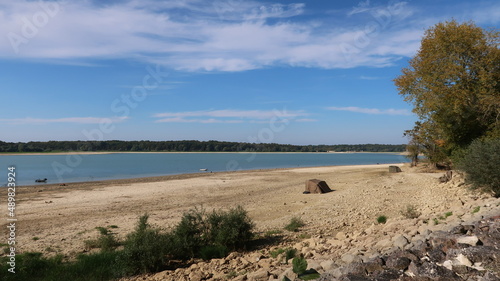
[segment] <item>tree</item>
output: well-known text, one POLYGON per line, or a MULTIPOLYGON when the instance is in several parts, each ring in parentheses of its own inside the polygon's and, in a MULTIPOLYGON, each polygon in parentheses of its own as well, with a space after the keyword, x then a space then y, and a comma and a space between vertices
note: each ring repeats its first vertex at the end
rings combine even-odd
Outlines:
POLYGON ((421 131, 423 140, 430 137, 433 141, 426 140, 428 147, 432 143, 440 150, 445 152, 449 155, 450 151, 468 146, 473 140, 483 137, 500 137, 500 68, 499 33, 495 30, 485 30, 477 26, 473 22, 461 23, 454 20, 447 22, 439 23, 425 32, 420 48, 415 57, 410 60, 409 67, 403 69, 402 74, 394 80, 400 94, 408 102, 414 105, 413 112, 417 114, 420 120, 421 131))

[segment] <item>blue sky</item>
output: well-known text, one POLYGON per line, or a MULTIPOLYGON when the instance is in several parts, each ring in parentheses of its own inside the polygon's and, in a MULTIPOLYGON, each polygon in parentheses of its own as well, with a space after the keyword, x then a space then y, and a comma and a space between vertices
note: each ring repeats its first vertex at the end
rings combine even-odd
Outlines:
POLYGON ((500 5, 498 1, 481 0, 477 1, 426 0, 422 1, 300 1, 186 0, 164 1, 142 0, 88 1, 14 1, 0 0, 0 92, 2 103, 0 114, 0 141, 91 140, 182 140, 187 139, 302 144, 405 143, 402 133, 413 126, 416 118, 399 95, 392 81, 417 51, 425 29, 439 22, 448 20, 471 21, 482 27, 498 27, 500 19, 500 5))

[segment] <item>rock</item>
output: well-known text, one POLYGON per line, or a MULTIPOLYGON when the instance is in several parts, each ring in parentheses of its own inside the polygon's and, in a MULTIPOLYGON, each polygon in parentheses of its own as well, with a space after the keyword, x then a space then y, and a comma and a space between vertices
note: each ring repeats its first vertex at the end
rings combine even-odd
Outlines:
POLYGON ((359 256, 348 253, 346 254, 344 254, 341 258, 341 260, 347 264, 348 264, 356 262, 361 262, 362 260, 359 256))
POLYGON ((253 253, 255 254, 251 255, 250 260, 252 262, 257 262, 261 259, 265 258, 265 256, 264 256, 260 253, 253 253))
POLYGON ((390 256, 389 256, 386 261, 386 266, 397 270, 406 270, 410 264, 411 262, 411 260, 410 259, 406 257, 390 256))
POLYGON ((247 276, 246 274, 244 275, 240 275, 230 280, 233 281, 243 281, 247 280, 247 276))
POLYGON ((399 168, 401 167, 395 166, 389 166, 389 172, 392 173, 398 173, 403 171, 399 168))
POLYGON ((423 261, 423 263, 417 262, 411 262, 408 268, 408 272, 409 272, 415 276, 431 278, 440 278, 440 280, 450 280, 454 279, 461 280, 454 272, 442 266, 439 266, 431 262, 423 261))
POLYGON ((344 275, 351 274, 361 276, 365 275, 366 269, 365 264, 364 264, 361 262, 355 262, 349 264, 343 268, 342 267, 341 271, 344 275))
POLYGON ((196 281, 201 281, 203 278, 203 274, 201 272, 197 271, 198 272, 191 272, 189 275, 189 280, 196 281))
POLYGON ((336 268, 337 267, 334 261, 332 260, 326 260, 328 261, 324 261, 320 263, 321 267, 326 271, 330 271, 336 268))
POLYGON ((466 236, 458 237, 456 241, 460 244, 466 244, 472 246, 476 246, 479 240, 477 236, 473 235, 475 236, 466 236))
POLYGON ((308 265, 307 269, 312 268, 318 271, 321 270, 323 270, 322 266, 317 261, 313 260, 309 260, 311 259, 307 260, 308 265))
POLYGON ((384 261, 380 258, 375 258, 371 259, 365 263, 365 269, 368 274, 372 274, 379 271, 383 271, 384 270, 383 265, 384 265, 384 261))
POLYGON ((404 249, 405 246, 409 243, 408 239, 404 236, 402 235, 398 235, 393 239, 394 243, 393 244, 394 246, 399 248, 400 249, 404 249))
POLYGON ((265 269, 259 269, 258 271, 250 273, 247 276, 249 281, 266 281, 268 280, 269 272, 265 269))
POLYGON ((272 260, 270 259, 265 258, 260 260, 259 260, 257 264, 262 268, 267 269, 271 268, 271 266, 272 260))
POLYGON ((343 232, 338 232, 335 237, 335 238, 339 240, 343 240, 347 238, 347 235, 343 232))
POLYGON ((338 279, 341 281, 369 281, 370 279, 362 275, 347 274, 347 275, 342 276, 338 279))
POLYGON ((456 258, 457 261, 462 265, 464 265, 470 267, 473 265, 471 261, 465 256, 463 254, 459 254, 456 258))
POLYGON ((285 276, 291 280, 295 280, 295 279, 297 276, 298 275, 293 272, 293 268, 289 267, 291 268, 286 269, 279 277, 278 279, 281 280, 283 280, 285 276))
POLYGON ((381 249, 385 249, 391 247, 393 244, 391 240, 389 239, 385 239, 378 241, 375 245, 375 247, 381 249))

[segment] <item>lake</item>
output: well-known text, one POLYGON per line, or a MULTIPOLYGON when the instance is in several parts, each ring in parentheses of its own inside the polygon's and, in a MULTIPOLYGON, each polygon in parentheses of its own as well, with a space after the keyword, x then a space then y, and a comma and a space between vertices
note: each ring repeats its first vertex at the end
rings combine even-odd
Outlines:
POLYGON ((0 185, 5 185, 7 177, 7 168, 13 164, 16 168, 16 179, 17 185, 34 185, 37 178, 48 178, 47 183, 60 183, 133 178, 192 173, 199 173, 201 168, 213 172, 259 169, 286 168, 345 165, 386 164, 409 162, 405 156, 391 153, 111 153, 109 154, 52 155, 0 155, 0 166, 3 171, 0 175, 0 185))

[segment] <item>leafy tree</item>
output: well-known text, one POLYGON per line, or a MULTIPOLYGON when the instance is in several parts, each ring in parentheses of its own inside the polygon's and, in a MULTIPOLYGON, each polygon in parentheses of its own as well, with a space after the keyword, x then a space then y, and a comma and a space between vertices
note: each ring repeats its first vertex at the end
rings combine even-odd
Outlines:
POLYGON ((454 20, 443 23, 439 23, 426 31, 419 50, 415 57, 410 60, 409 67, 403 69, 402 74, 394 80, 400 95, 404 96, 405 101, 412 103, 414 107, 413 112, 417 114, 421 121, 416 127, 417 139, 426 147, 427 153, 434 152, 436 158, 450 154, 452 150, 465 147, 477 138, 486 137, 500 137, 500 68, 499 33, 495 30, 484 30, 471 22, 461 23, 454 20))

